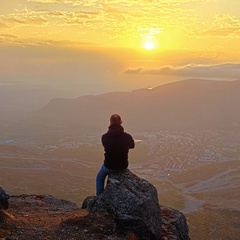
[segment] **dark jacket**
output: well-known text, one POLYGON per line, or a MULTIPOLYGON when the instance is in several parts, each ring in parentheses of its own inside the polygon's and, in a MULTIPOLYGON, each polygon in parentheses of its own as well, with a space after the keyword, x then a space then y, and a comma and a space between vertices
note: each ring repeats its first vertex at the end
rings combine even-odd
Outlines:
POLYGON ((102 144, 104 147, 105 155, 104 164, 106 168, 114 170, 122 170, 127 168, 128 166, 128 155, 129 149, 134 148, 135 144, 133 139, 131 135, 127 133, 125 133, 123 128, 121 125, 117 125, 111 124, 108 129, 109 129, 107 133, 105 133, 102 137, 102 144))

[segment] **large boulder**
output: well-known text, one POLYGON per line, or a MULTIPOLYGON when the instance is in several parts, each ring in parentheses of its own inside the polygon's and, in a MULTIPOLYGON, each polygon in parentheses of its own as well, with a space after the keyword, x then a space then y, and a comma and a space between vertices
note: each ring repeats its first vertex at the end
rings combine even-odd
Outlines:
POLYGON ((158 197, 156 188, 147 181, 140 178, 134 174, 129 170, 122 171, 116 172, 109 174, 107 186, 102 194, 96 197, 95 196, 86 198, 82 207, 87 209, 91 212, 106 212, 112 215, 114 218, 118 228, 122 232, 135 234, 139 240, 157 240, 161 239, 162 233, 162 222, 159 203, 158 202, 158 197))

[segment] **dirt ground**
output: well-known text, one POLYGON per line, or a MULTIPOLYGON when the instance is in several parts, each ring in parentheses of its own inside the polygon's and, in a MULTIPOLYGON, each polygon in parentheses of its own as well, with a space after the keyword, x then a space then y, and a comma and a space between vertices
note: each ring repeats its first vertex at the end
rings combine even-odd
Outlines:
MULTIPOLYGON (((76 204, 62 199, 58 199, 48 195, 20 195, 16 196, 11 196, 9 200, 9 208, 6 210, 0 210, 0 240, 54 240, 136 240, 138 239, 135 234, 131 232, 125 233, 118 229, 114 220, 110 215, 102 213, 89 213, 87 210, 79 208, 76 204)), ((179 221, 178 214, 174 213, 174 210, 163 206, 161 207, 162 225, 162 236, 161 240, 166 240, 179 239, 176 235, 176 231, 181 231, 174 225, 179 221)))
POLYGON ((9 203, 9 209, 3 212, 2 216, 2 220, 0 224, 0 240, 6 239, 9 240, 33 240, 31 239, 40 240, 50 239, 58 240, 65 239, 72 240, 79 239, 77 240, 88 239, 107 239, 111 240, 124 239, 130 239, 125 236, 121 236, 121 233, 117 233, 115 224, 110 216, 102 214, 90 214, 85 210, 79 208, 74 204, 64 200, 56 199, 50 196, 34 195, 22 195, 18 196, 11 196, 9 203))

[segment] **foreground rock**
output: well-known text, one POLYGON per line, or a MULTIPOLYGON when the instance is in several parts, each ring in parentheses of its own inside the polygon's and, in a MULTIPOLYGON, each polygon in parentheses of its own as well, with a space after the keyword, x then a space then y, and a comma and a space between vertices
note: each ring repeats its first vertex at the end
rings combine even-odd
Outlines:
POLYGON ((107 187, 101 195, 97 197, 91 197, 86 199, 83 204, 83 208, 87 208, 91 212, 106 212, 112 215, 114 218, 118 228, 122 232, 126 233, 133 232, 137 236, 139 240, 144 239, 158 240, 161 239, 162 225, 160 210, 156 188, 147 181, 140 178, 135 175, 129 170, 109 174, 107 187))
POLYGON ((170 208, 165 206, 160 206, 161 210, 162 222, 162 230, 163 232, 162 236, 162 240, 168 240, 172 239, 181 240, 188 240, 190 239, 188 235, 188 227, 185 216, 179 211, 175 209, 170 208))
POLYGON ((18 196, 11 196, 9 200, 9 207, 7 211, 4 211, 5 217, 5 221, 0 223, 0 239, 3 240, 7 239, 10 240, 45 240, 49 239, 54 240, 100 240, 102 239, 127 240, 124 236, 117 235, 115 230, 116 226, 112 218, 105 214, 89 214, 89 212, 83 209, 81 209, 75 204, 65 200, 55 198, 48 195, 20 195, 18 196))
POLYGON ((125 172, 122 176, 110 175, 108 186, 102 196, 96 197, 88 197, 83 204, 86 209, 81 209, 75 204, 65 200, 55 198, 48 195, 29 195, 11 196, 9 200, 9 208, 1 211, 4 217, 0 222, 0 239, 23 240, 38 240, 49 239, 64 240, 68 239, 75 240, 132 240, 143 239, 150 240, 154 239, 169 240, 173 239, 180 240, 188 240, 188 228, 184 215, 178 211, 167 207, 163 207, 159 208, 157 201, 156 191, 154 187, 146 181, 141 179, 129 172, 125 172), (122 179, 125 184, 117 182, 122 179), (128 176, 128 180, 122 178, 128 176), (126 181, 132 184, 130 185, 126 184, 126 181), (125 192, 129 193, 127 197, 125 192), (158 238, 161 233, 162 237, 158 238))
POLYGON ((6 190, 3 190, 0 186, 0 210, 3 209, 7 209, 8 207, 8 203, 9 195, 4 191, 6 190))
POLYGON ((4 210, 8 209, 9 204, 8 202, 9 196, 5 191, 5 190, 0 187, 0 222, 4 222, 5 220, 5 215, 3 211, 4 210))

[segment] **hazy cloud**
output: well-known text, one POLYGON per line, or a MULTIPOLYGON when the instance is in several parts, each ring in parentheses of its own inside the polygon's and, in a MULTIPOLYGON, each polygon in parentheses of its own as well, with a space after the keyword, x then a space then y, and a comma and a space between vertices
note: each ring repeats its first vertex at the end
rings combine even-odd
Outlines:
POLYGON ((126 74, 135 74, 142 73, 144 71, 144 67, 139 67, 137 68, 127 69, 123 72, 126 74))
POLYGON ((172 75, 177 76, 175 75, 186 77, 195 77, 224 78, 239 79, 240 77, 240 64, 236 64, 228 63, 230 64, 208 65, 202 65, 190 64, 183 66, 173 67, 175 66, 165 66, 160 68, 152 69, 148 69, 141 67, 130 69, 130 68, 125 70, 124 73, 127 74, 139 74, 160 75, 172 75))
POLYGON ((228 14, 222 14, 220 15, 216 15, 212 24, 212 26, 205 31, 204 34, 209 35, 213 35, 225 37, 228 35, 233 35, 237 37, 240 37, 240 19, 239 19, 232 15, 228 14))

